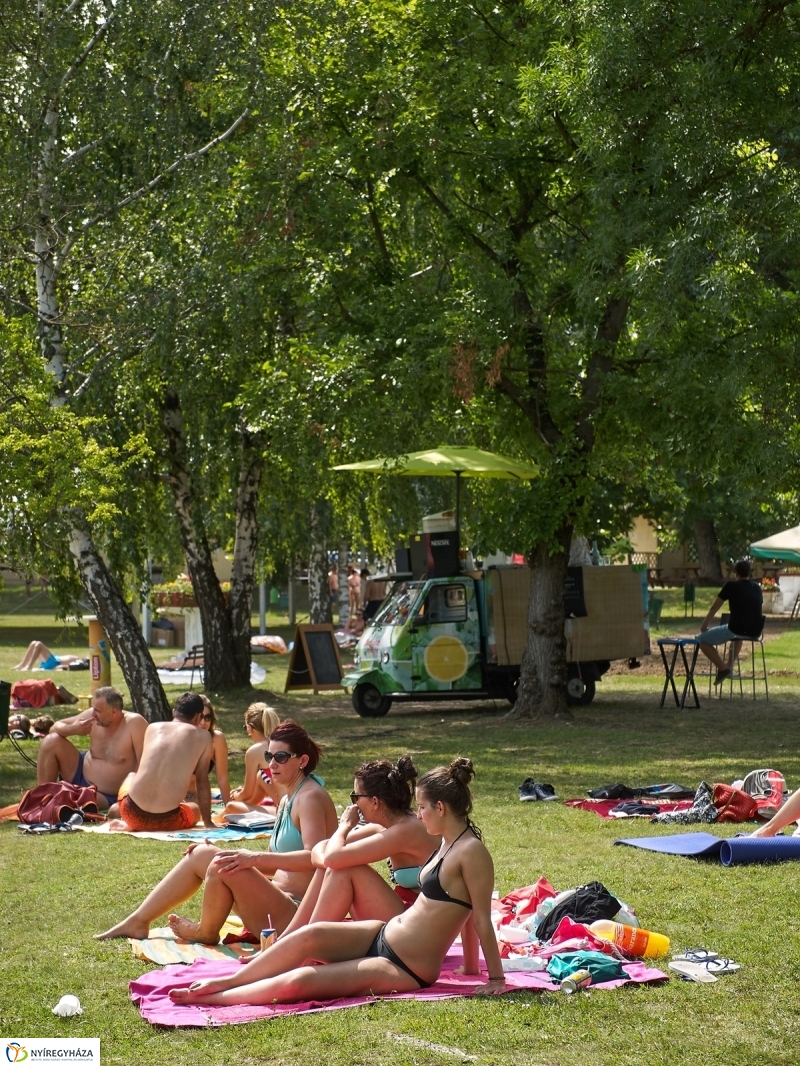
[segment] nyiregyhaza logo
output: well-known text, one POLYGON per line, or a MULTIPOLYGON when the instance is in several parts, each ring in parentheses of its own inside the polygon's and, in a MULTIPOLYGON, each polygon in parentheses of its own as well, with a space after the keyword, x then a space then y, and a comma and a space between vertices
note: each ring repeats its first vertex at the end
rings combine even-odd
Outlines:
POLYGON ((71 1066, 79 1063, 100 1066, 100 1038, 37 1038, 20 1040, 6 1040, 5 1057, 7 1062, 13 1064, 25 1063, 29 1066, 40 1063, 57 1063, 61 1066, 71 1066))

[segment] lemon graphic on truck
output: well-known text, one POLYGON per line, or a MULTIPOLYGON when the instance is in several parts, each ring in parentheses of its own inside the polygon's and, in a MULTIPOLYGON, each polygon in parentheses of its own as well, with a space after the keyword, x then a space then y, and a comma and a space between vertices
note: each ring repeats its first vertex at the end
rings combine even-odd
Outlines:
POLYGON ((429 676, 435 680, 442 683, 455 682, 465 675, 469 667, 469 653, 463 642, 455 636, 449 635, 440 635, 433 639, 427 646, 424 653, 424 666, 429 676))

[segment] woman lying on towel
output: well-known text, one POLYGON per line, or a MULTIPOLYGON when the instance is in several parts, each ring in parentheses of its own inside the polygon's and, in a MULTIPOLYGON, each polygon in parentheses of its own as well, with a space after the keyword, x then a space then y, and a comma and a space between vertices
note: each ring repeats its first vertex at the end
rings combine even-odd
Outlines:
MULTIPOLYGON (((417 786, 418 815, 431 837, 442 836, 442 843, 422 869, 420 897, 408 910, 384 923, 374 920, 345 923, 318 922, 289 933, 227 978, 194 982, 189 988, 170 991, 172 1001, 221 1005, 284 1003, 426 989, 437 980, 448 948, 470 920, 480 942, 488 970, 488 982, 481 990, 493 994, 505 991, 505 981, 490 913, 494 874, 492 859, 468 817, 472 807, 469 784, 474 772, 470 760, 456 759, 449 768, 439 768, 422 775, 417 786)), ((464 945, 465 973, 479 973, 477 944, 464 945)))
POLYGON ((224 851, 210 844, 190 845, 183 857, 130 916, 104 933, 95 935, 97 939, 118 937, 147 938, 151 922, 193 896, 206 880, 201 919, 198 923, 171 913, 168 924, 181 939, 214 944, 218 943, 220 930, 233 907, 248 929, 257 932, 271 922, 280 933, 287 927, 314 874, 310 852, 316 844, 332 835, 337 825, 336 811, 322 780, 313 773, 322 752, 300 725, 286 720, 273 731, 268 743, 269 763, 273 780, 283 793, 268 851, 256 852, 246 850, 224 851))
POLYGON ((394 765, 388 760, 366 762, 356 769, 351 805, 344 810, 337 830, 331 838, 318 844, 312 851, 312 862, 317 868, 311 884, 287 929, 293 931, 308 923, 323 921, 342 921, 348 914, 357 921, 370 918, 387 921, 414 903, 419 893, 420 868, 429 856, 433 842, 425 827, 411 810, 416 769, 410 757, 405 755, 394 765), (387 860, 394 890, 369 864, 387 860), (360 814, 366 824, 360 824, 360 814))

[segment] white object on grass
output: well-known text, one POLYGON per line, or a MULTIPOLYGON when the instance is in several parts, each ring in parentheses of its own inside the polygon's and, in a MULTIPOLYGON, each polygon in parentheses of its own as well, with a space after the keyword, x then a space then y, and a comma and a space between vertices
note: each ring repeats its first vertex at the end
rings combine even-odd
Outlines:
POLYGON ((52 1010, 53 1014, 63 1017, 68 1017, 84 1013, 79 1000, 75 995, 66 994, 62 997, 57 1005, 52 1010))
POLYGON ((437 1044, 428 1041, 403 1034, 395 1034, 387 1031, 386 1037, 397 1042, 407 1044, 445 1055, 449 1055, 460 1058, 463 1062, 470 1061, 477 1061, 477 1056, 470 1055, 460 1049, 437 1044))

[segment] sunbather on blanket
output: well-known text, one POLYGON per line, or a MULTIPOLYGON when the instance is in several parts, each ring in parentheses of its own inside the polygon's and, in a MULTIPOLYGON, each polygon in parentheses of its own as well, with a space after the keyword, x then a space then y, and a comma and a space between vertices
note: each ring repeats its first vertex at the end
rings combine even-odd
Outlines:
POLYGON ((37 761, 37 784, 59 780, 85 786, 94 785, 98 788, 98 806, 104 810, 116 802, 118 792, 126 776, 138 768, 147 722, 142 716, 123 710, 122 695, 115 689, 107 685, 97 690, 93 697, 92 708, 56 722, 41 743, 37 761), (78 750, 67 737, 88 735, 91 739, 88 752, 78 750))
POLYGON ((176 831, 190 828, 201 816, 205 826, 212 829, 209 766, 212 750, 212 740, 208 731, 202 727, 204 704, 201 696, 191 691, 180 696, 174 705, 172 722, 151 722, 145 732, 143 749, 138 770, 123 783, 117 810, 123 823, 112 824, 111 829, 142 831, 176 831), (193 774, 196 782, 197 803, 183 801, 193 774))
POLYGON ((318 844, 312 851, 312 861, 317 870, 286 933, 308 924, 323 921, 343 921, 349 914, 354 920, 377 919, 388 921, 414 903, 419 893, 419 876, 421 867, 430 855, 432 839, 411 808, 417 771, 410 756, 403 756, 395 765, 386 759, 367 762, 356 768, 350 806, 343 811, 338 828, 331 838, 318 844), (394 890, 370 864, 388 860, 394 890), (360 825, 359 814, 366 824, 360 825))
POLYGON ((210 844, 191 845, 180 860, 131 915, 109 930, 96 936, 97 940, 114 937, 146 938, 152 922, 193 896, 205 882, 201 920, 196 923, 173 913, 168 922, 178 938, 205 943, 218 944, 221 927, 233 907, 248 929, 257 932, 271 920, 280 933, 286 928, 314 874, 310 854, 314 846, 334 833, 337 823, 335 806, 314 772, 321 750, 299 724, 286 720, 273 731, 268 743, 269 761, 273 781, 283 793, 268 852, 244 850, 224 851, 210 844))
MULTIPOLYGON (((232 1005, 319 1001, 366 994, 381 995, 395 991, 410 992, 429 987, 438 978, 446 952, 471 915, 486 961, 489 980, 482 990, 489 993, 505 992, 505 980, 490 914, 494 874, 492 859, 468 817, 472 807, 469 786, 473 773, 471 761, 457 758, 449 768, 438 768, 423 775, 417 786, 418 815, 431 836, 442 836, 442 843, 422 869, 420 896, 410 909, 384 923, 378 920, 337 923, 322 922, 306 926, 287 935, 226 978, 196 982, 187 989, 173 989, 170 994, 174 1002, 232 1005)), ((464 945, 465 973, 479 973, 477 947, 464 945)))
POLYGON ((32 641, 29 645, 23 658, 13 669, 18 671, 40 669, 51 670, 59 667, 67 669, 71 666, 82 668, 88 668, 88 659, 83 657, 71 655, 56 656, 42 641, 32 641))

